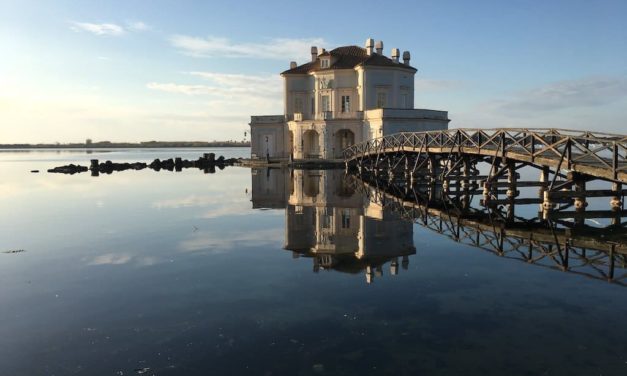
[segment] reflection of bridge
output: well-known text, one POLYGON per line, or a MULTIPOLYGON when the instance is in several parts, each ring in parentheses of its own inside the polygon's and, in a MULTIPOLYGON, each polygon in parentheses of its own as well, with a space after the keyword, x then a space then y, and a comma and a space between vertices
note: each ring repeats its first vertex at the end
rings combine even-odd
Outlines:
POLYGON ((585 210, 587 197, 611 197, 610 202, 613 210, 622 210, 624 196, 627 191, 622 189, 622 184, 627 182, 627 136, 588 132, 552 129, 459 129, 414 133, 398 133, 351 146, 343 151, 347 167, 356 167, 362 173, 371 174, 391 180, 403 179, 412 184, 416 178, 427 177, 445 184, 453 177, 461 181, 460 189, 467 192, 478 189, 467 182, 472 178, 480 183, 485 202, 497 204, 510 202, 520 204, 541 203, 548 212, 559 202, 571 202, 577 210, 585 210), (525 166, 533 166, 541 171, 539 181, 518 181, 518 169, 525 166), (541 194, 539 198, 518 199, 518 187, 540 186, 541 194), (599 179, 612 183, 611 189, 586 190, 586 182, 599 179), (489 174, 481 176, 476 168, 477 162, 487 162, 490 166, 489 174), (507 200, 499 200, 498 193, 504 193, 507 200), (503 186, 507 190, 498 190, 503 186))
POLYGON ((600 229, 587 226, 574 222, 544 220, 540 218, 526 219, 518 217, 512 218, 502 213, 497 208, 482 210, 467 207, 461 208, 452 200, 440 194, 438 199, 432 202, 428 198, 434 196, 428 192, 417 192, 413 188, 409 194, 406 189, 384 181, 372 180, 365 182, 353 176, 352 183, 366 195, 370 201, 378 203, 381 207, 398 212, 405 219, 410 220, 461 243, 481 248, 497 255, 522 261, 528 263, 610 281, 627 287, 627 240, 624 227, 619 224, 600 229))

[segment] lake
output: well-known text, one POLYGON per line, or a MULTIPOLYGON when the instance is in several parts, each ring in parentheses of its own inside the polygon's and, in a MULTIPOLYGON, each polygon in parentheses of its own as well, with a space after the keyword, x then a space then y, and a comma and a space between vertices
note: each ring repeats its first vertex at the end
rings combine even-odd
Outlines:
MULTIPOLYGON (((569 272, 561 271, 548 256, 534 263, 525 261, 523 247, 507 254, 493 251, 488 241, 478 248, 462 233, 479 229, 492 235, 484 217, 465 222, 461 235, 447 229, 449 211, 431 212, 420 219, 376 194, 376 189, 341 171, 270 170, 229 167, 210 175, 193 168, 179 172, 143 170, 91 177, 89 173, 66 175, 45 173, 46 169, 70 163, 89 165, 90 159, 130 162, 179 157, 194 159, 209 151, 227 157, 247 157, 249 149, 148 149, 97 151, 68 150, 0 151, 0 375, 471 375, 627 375, 627 329, 623 320, 627 310, 624 259, 617 259, 612 284, 606 280, 607 256, 602 256, 579 268, 573 253, 569 272)), ((534 216, 538 205, 521 208, 517 215, 534 216)), ((508 236, 509 245, 523 240, 508 236)))

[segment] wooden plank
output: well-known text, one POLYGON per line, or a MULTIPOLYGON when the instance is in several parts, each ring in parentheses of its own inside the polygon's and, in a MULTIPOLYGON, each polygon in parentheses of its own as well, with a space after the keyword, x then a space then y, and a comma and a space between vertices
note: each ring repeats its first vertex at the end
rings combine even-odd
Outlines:
POLYGON ((584 219, 591 218, 589 219, 608 218, 618 218, 627 217, 627 211, 597 210, 587 210, 582 212, 566 211, 553 211, 548 213, 548 216, 553 219, 560 219, 569 218, 580 219, 584 219))
POLYGON ((549 192, 549 198, 583 198, 602 197, 606 197, 623 196, 627 195, 627 190, 616 191, 608 190, 596 190, 574 191, 569 190, 567 191, 553 191, 549 192))

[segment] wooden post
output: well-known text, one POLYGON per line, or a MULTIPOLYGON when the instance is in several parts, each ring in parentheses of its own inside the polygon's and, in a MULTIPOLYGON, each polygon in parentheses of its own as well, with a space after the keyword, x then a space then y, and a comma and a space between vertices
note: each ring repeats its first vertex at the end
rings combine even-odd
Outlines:
MULTIPOLYGON (((586 190, 586 182, 584 178, 580 174, 572 173, 571 178, 574 183, 574 192, 581 193, 585 194, 586 190)), ((587 204, 585 195, 579 195, 574 197, 574 206, 577 211, 585 211, 587 204)))
POLYGON ((398 267, 399 263, 398 261, 398 257, 397 257, 393 259, 390 264, 390 275, 397 275, 398 273, 398 267))
POLYGON ((612 182, 612 192, 616 192, 615 193, 612 197, 611 196, 610 203, 612 210, 618 211, 622 209, 623 202, 622 199, 622 185, 623 184, 614 182, 613 184, 612 182))
POLYGON ((543 213, 543 219, 548 219, 548 214, 553 208, 553 203, 551 200, 549 193, 549 171, 550 171, 548 166, 542 166, 540 176, 540 181, 542 184, 539 190, 539 196, 543 201, 541 205, 541 209, 543 213))
POLYGON ((551 201, 550 192, 549 190, 544 190, 543 193, 543 199, 542 208, 544 212, 548 212, 554 208, 554 203, 551 201))
POLYGON ((539 198, 543 198, 544 191, 548 188, 549 180, 549 169, 546 165, 541 168, 540 177, 540 182, 543 183, 540 187, 539 190, 539 198))
POLYGON ((471 164, 469 156, 464 156, 462 168, 462 172, 463 178, 461 186, 461 189, 463 193, 462 200, 463 208, 467 210, 470 206, 470 184, 471 164))
POLYGON ((515 165, 515 161, 511 160, 507 160, 507 168, 508 174, 507 179, 508 185, 508 189, 506 193, 507 198, 512 200, 518 195, 517 188, 517 175, 515 165))

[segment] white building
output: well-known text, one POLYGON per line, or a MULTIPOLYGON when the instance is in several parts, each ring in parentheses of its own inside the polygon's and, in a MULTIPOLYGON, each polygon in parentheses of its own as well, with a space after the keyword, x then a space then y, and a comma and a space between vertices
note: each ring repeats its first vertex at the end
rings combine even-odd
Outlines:
POLYGON ((396 48, 392 49, 390 58, 383 54, 383 42, 374 43, 374 39, 367 39, 365 48, 354 46, 339 47, 330 51, 311 47, 311 61, 301 65, 291 62, 290 69, 280 73, 284 80, 284 115, 251 116, 251 153, 253 158, 292 159, 340 159, 342 150, 352 144, 394 133, 405 131, 421 131, 447 129, 449 120, 447 111, 414 109, 414 77, 417 70, 410 65, 410 52, 404 51, 400 62, 400 51, 396 48))

